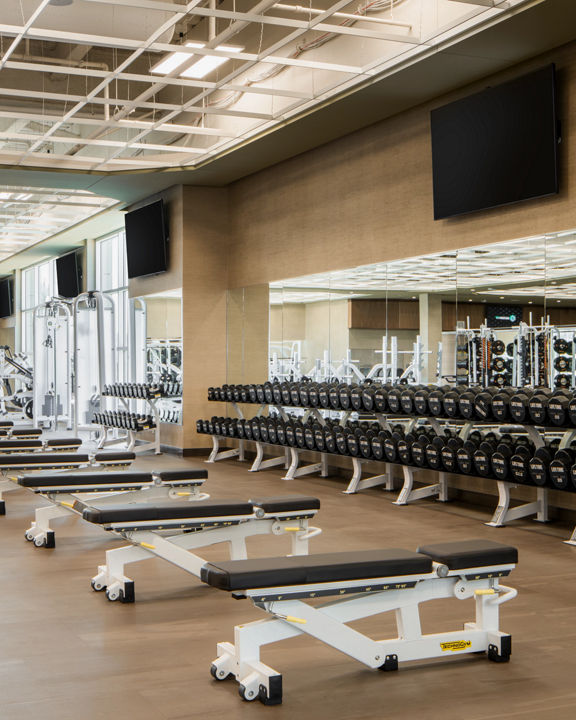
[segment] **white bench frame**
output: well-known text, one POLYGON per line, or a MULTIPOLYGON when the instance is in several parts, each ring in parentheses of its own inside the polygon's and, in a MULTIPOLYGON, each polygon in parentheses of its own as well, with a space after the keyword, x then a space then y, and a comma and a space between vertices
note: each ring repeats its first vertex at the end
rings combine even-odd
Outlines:
POLYGON ((450 571, 445 566, 434 563, 432 573, 327 583, 244 590, 234 593, 234 597, 249 597, 257 607, 269 614, 270 618, 237 626, 234 630, 234 644, 226 642, 217 645, 218 656, 211 668, 212 675, 219 681, 234 675, 240 686, 240 695, 247 701, 259 699, 265 704, 280 704, 282 697, 282 682, 280 673, 260 662, 260 649, 264 645, 304 634, 314 637, 371 668, 396 670, 399 662, 459 654, 487 652, 490 660, 505 662, 510 654, 510 636, 499 630, 499 606, 518 595, 516 590, 500 584, 498 577, 508 574, 516 565, 510 564, 450 571), (475 620, 465 624, 463 630, 433 634, 422 634, 418 604, 426 601, 453 597, 460 599, 475 598, 475 620), (376 641, 349 627, 347 623, 382 613, 394 611, 399 635, 391 639, 376 641), (340 596, 321 605, 310 606, 303 599, 335 594, 340 596))
POLYGON ((266 513, 256 507, 253 514, 212 517, 194 517, 193 511, 189 519, 182 519, 155 521, 131 521, 111 523, 101 526, 128 541, 132 544, 106 551, 106 563, 98 567, 98 574, 92 578, 91 584, 94 591, 105 591, 108 601, 134 602, 134 583, 124 572, 125 565, 155 557, 159 557, 199 578, 201 570, 207 560, 190 551, 220 543, 228 543, 231 560, 247 559, 246 538, 258 535, 287 535, 291 539, 291 555, 308 555, 308 541, 322 532, 320 528, 309 526, 309 520, 316 515, 317 510, 300 510, 266 513), (135 529, 122 530, 128 526, 135 529))

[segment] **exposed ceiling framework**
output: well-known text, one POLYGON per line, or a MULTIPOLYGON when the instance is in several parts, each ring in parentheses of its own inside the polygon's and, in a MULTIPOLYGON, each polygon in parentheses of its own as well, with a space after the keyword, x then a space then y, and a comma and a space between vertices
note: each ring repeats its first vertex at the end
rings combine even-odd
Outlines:
POLYGON ((0 164, 88 171, 120 171, 174 167, 195 168, 320 106, 342 93, 428 55, 441 45, 477 32, 541 1, 538 0, 371 0, 358 5, 348 0, 319 0, 305 9, 291 2, 279 3, 274 0, 190 0, 75 0, 63 5, 57 0, 3 0, 0 15, 0 164))
POLYGON ((89 192, 74 190, 57 190, 44 188, 0 186, 0 261, 8 257, 86 219, 115 204, 113 199, 100 197, 89 192))
POLYGON ((291 279, 270 285, 272 303, 306 303, 339 299, 377 297, 416 297, 421 293, 427 293, 458 296, 470 301, 476 296, 480 302, 488 295, 490 300, 522 298, 563 300, 576 298, 576 229, 544 236, 532 237, 461 250, 457 252, 428 255, 291 279))

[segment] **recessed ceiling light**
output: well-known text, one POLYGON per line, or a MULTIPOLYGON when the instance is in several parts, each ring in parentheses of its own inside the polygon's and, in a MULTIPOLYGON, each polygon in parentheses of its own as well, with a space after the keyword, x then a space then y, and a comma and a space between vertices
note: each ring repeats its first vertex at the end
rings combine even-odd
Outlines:
POLYGON ((498 299, 504 300, 505 298, 505 296, 500 296, 500 298, 498 299))
MULTIPOLYGON (((210 55, 206 55, 179 74, 182 77, 197 79, 201 79, 228 61, 230 58, 222 56, 210 55)), ((192 56, 188 53, 180 52, 175 52, 170 54, 158 64, 150 70, 154 74, 168 75, 186 62, 192 56)), ((227 45, 219 45, 215 49, 221 51, 226 51, 234 53, 238 53, 242 51, 243 47, 227 45)), ((185 47, 194 48, 204 48, 206 43, 192 42, 188 42, 185 47)))
POLYGON ((528 301, 528 304, 533 304, 533 301, 528 301))

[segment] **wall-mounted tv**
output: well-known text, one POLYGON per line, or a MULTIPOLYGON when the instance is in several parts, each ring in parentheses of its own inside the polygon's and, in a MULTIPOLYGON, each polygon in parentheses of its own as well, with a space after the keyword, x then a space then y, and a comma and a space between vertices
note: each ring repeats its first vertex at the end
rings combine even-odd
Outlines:
POLYGON ((8 277, 0 280, 0 318, 6 318, 12 316, 14 312, 13 293, 13 281, 11 277, 8 277))
POLYGON ((486 322, 488 327, 493 328, 502 328, 518 326, 522 319, 523 306, 511 305, 493 304, 486 306, 486 322))
POLYGON ((440 219, 558 193, 558 148, 560 134, 556 103, 555 65, 551 64, 536 71, 433 110, 431 116, 434 204, 434 219, 440 219))
POLYGON ((56 259, 56 267, 58 295, 64 298, 76 298, 83 290, 83 253, 80 249, 62 256, 56 259))
POLYGON ((160 273, 167 270, 168 255, 167 250, 168 232, 163 201, 160 200, 126 214, 125 220, 128 277, 133 278, 160 273))

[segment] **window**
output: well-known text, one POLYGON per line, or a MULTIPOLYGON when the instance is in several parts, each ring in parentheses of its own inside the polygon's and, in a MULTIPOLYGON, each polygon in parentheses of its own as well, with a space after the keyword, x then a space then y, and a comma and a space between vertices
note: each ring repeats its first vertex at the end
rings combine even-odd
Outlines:
POLYGON ((117 361, 116 366, 116 381, 132 381, 130 370, 129 335, 129 306, 125 234, 123 230, 96 242, 96 289, 105 293, 111 297, 114 303, 115 313, 115 340, 117 361))
POLYGON ((32 355, 33 349, 33 321, 35 308, 45 302, 56 294, 56 267, 55 260, 53 259, 25 269, 22 273, 21 318, 21 351, 32 355))

